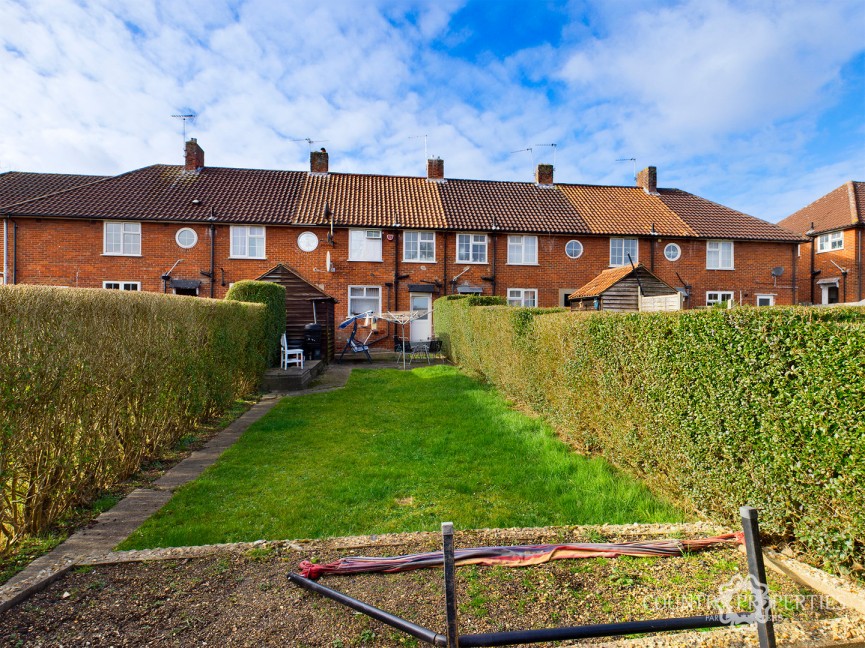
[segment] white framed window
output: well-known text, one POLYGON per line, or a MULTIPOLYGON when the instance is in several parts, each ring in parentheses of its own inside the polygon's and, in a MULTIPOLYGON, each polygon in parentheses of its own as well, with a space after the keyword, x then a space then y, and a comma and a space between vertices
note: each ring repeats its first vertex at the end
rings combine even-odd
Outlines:
POLYGON ((537 305, 537 289, 532 289, 513 288, 508 290, 508 295, 507 300, 509 305, 515 306, 534 307, 537 305))
POLYGON ((821 235, 817 239, 818 245, 817 252, 820 253, 844 249, 844 234, 842 230, 821 235))
POLYGON ((632 238, 610 238, 610 266, 622 266, 631 263, 635 265, 638 263, 638 239, 632 238))
POLYGON ((435 233, 423 231, 406 231, 404 234, 404 261, 409 262, 435 262, 435 233))
POLYGON ((537 265, 537 250, 538 244, 537 236, 525 235, 508 235, 508 264, 521 265, 537 265))
POLYGON ((230 249, 230 256, 233 258, 265 259, 265 246, 266 238, 264 226, 230 226, 230 233, 231 242, 230 249))
POLYGON ((365 261, 382 262, 382 234, 381 230, 364 230, 354 229, 349 231, 349 261, 365 261))
POLYGON ((141 224, 134 222, 104 222, 104 247, 103 254, 108 255, 141 256, 141 224))
POLYGON ((348 315, 356 315, 368 311, 372 311, 377 314, 381 312, 381 286, 358 286, 349 286, 348 293, 348 315))
POLYGON ((103 288, 107 289, 125 291, 141 291, 141 286, 140 282, 118 281, 103 281, 103 288))
POLYGON ((774 306, 775 296, 771 294, 757 294, 756 297, 756 305, 759 307, 763 307, 774 306))
POLYGON ((461 233, 457 235, 457 252, 456 261, 462 263, 478 263, 482 264, 487 262, 487 247, 488 243, 486 234, 475 234, 461 233))
POLYGON ((583 253, 584 249, 582 243, 577 240, 571 240, 566 243, 565 250, 567 256, 572 259, 577 259, 581 257, 583 253))
POLYGON ((178 230, 175 237, 176 242, 179 247, 186 249, 192 248, 197 244, 198 238, 197 234, 194 229, 185 227, 178 230))
POLYGON ((734 270, 734 245, 732 241, 717 241, 709 240, 706 244, 706 269, 734 270))
POLYGON ((664 251, 664 255, 667 260, 673 262, 678 260, 681 256, 681 249, 679 245, 675 243, 670 243, 665 246, 664 251))
POLYGON ((706 291, 706 306, 711 306, 723 302, 732 302, 734 299, 734 291, 706 291))

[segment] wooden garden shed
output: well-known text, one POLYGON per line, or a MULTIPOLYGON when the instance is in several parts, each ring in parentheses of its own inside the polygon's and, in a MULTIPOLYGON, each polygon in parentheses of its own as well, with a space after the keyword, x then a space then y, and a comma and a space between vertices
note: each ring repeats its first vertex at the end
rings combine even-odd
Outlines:
MULTIPOLYGON (((282 264, 279 264, 257 279, 261 281, 268 281, 283 285, 286 289, 286 338, 302 345, 310 331, 308 325, 315 323, 321 326, 321 340, 319 348, 320 359, 330 362, 334 356, 335 317, 334 312, 335 299, 304 279, 294 270, 282 264)), ((304 345, 307 351, 307 358, 312 360, 308 345, 304 345)))
POLYGON ((611 268, 602 272, 588 283, 569 296, 570 310, 599 310, 625 312, 648 311, 672 311, 681 309, 682 297, 680 292, 660 279, 639 263, 636 267, 626 266, 611 268))

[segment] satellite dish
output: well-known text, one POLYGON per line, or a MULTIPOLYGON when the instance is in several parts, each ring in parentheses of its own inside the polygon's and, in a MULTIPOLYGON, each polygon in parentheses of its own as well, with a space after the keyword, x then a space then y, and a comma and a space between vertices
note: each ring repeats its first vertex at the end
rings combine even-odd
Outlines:
POLYGON ((784 266, 776 266, 778 267, 774 267, 771 271, 771 275, 774 277, 779 277, 783 274, 784 270, 784 266))

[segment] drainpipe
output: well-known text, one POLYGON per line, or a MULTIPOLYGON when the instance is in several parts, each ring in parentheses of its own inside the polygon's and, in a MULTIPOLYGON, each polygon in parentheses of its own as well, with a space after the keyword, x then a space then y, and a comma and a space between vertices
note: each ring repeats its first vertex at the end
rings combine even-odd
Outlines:
POLYGON ((492 270, 491 285, 492 295, 495 296, 496 294, 496 267, 497 245, 497 241, 498 237, 495 233, 491 235, 492 241, 492 270))
POLYGON ((13 242, 12 265, 12 283, 13 285, 17 284, 17 232, 18 226, 16 221, 13 221, 13 242))
POLYGON ((399 269, 399 230, 394 230, 394 271, 393 275, 394 295, 394 311, 398 311, 399 269))
POLYGON ((857 256, 856 260, 857 282, 857 301, 863 301, 863 273, 862 260, 863 252, 862 248, 863 244, 863 229, 865 229, 865 225, 861 224, 857 228, 856 232, 857 244, 857 256))
POLYGON ((7 285, 8 281, 8 217, 5 216, 3 226, 3 285, 7 285))
POLYGON ((792 264, 792 305, 797 305, 798 301, 797 286, 797 276, 798 270, 797 266, 798 258, 798 245, 794 244, 791 248, 792 264))
POLYGON ((805 234, 810 240, 810 303, 814 305, 815 289, 815 278, 818 273, 815 272, 815 239, 814 226, 812 222, 810 230, 805 234))
POLYGON ((443 267, 442 286, 443 284, 444 294, 446 295, 448 294, 447 289, 447 242, 446 232, 442 232, 442 245, 443 267))
POLYGON ((215 224, 211 222, 210 227, 210 298, 214 298, 215 284, 215 235, 216 231, 215 224))

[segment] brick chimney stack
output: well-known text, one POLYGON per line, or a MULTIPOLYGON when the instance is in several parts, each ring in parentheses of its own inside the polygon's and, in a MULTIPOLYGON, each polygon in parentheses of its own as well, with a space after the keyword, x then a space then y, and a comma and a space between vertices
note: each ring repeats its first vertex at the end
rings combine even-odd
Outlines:
POLYGON ((322 147, 319 151, 310 152, 310 173, 327 174, 329 167, 329 158, 325 148, 322 147))
POLYGON ((428 163, 427 167, 428 175, 427 179, 431 181, 444 181, 444 161, 439 158, 434 158, 432 159, 428 159, 428 163))
POLYGON ((185 166, 184 171, 191 172, 197 171, 204 167, 204 151, 198 144, 196 138, 192 138, 186 143, 185 156, 185 166))
POLYGON ((553 165, 549 164, 538 164, 536 172, 536 183, 539 185, 549 186, 553 185, 554 169, 553 165))
POLYGON ((657 169, 653 166, 649 166, 638 173, 636 180, 637 186, 642 187, 648 194, 657 194, 657 169))

